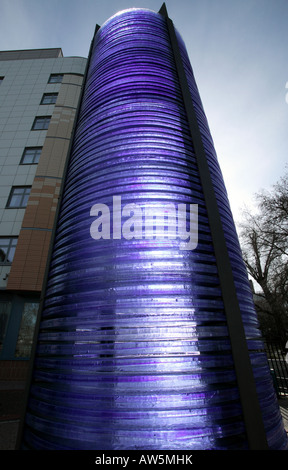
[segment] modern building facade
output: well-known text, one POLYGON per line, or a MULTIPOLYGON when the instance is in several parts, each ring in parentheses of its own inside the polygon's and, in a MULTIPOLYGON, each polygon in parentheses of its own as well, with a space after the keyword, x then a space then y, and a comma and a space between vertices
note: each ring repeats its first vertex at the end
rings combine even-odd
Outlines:
MULTIPOLYGON (((163 6, 159 13, 143 9, 134 9, 121 12, 96 29, 88 60, 88 66, 61 198, 37 332, 37 342, 25 417, 19 439, 22 449, 136 450, 286 449, 287 441, 259 329, 250 287, 235 228, 224 183, 206 118, 185 46, 163 6)), ((17 285, 17 276, 11 271, 10 286, 17 285)), ((32 228, 30 219, 23 228, 32 228)))
POLYGON ((35 325, 53 225, 60 191, 61 183, 87 60, 79 57, 64 57, 61 49, 38 49, 32 50, 6 51, 0 52, 0 251, 1 255, 0 268, 0 380, 24 380, 26 377, 35 325))

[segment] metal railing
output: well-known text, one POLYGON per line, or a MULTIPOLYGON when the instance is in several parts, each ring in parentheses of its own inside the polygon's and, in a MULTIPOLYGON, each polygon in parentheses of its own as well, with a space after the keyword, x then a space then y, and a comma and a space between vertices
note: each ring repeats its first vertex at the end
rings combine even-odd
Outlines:
POLYGON ((272 342, 265 341, 265 348, 271 372, 272 377, 274 382, 274 385, 278 398, 288 397, 288 364, 286 360, 286 356, 287 352, 281 343, 276 341, 272 342))

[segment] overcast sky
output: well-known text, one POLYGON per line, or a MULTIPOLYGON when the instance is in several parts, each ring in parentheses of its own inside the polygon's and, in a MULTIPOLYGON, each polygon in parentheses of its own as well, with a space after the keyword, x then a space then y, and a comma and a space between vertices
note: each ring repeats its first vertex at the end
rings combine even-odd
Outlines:
MULTIPOLYGON (((232 210, 236 224, 241 218, 241 209, 245 204, 249 206, 255 193, 262 189, 269 189, 284 173, 287 160, 288 140, 288 0, 167 0, 166 5, 171 19, 185 41, 212 135, 227 189, 232 210)), ((0 50, 7 50, 61 47, 65 56, 87 56, 96 24, 100 25, 118 11, 133 7, 142 7, 159 11, 163 0, 0 0, 0 50)))

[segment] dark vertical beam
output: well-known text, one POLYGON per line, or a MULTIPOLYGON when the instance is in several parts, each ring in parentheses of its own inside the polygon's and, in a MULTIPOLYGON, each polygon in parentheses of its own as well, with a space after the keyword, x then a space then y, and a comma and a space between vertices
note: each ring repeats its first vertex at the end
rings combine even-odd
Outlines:
POLYGON ((81 105, 88 73, 95 39, 97 33, 100 27, 97 23, 96 25, 90 47, 87 62, 83 79, 81 91, 77 107, 66 160, 64 168, 60 192, 54 222, 48 254, 41 295, 36 323, 34 331, 30 360, 25 389, 25 394, 23 402, 23 410, 19 425, 16 441, 16 451, 21 449, 23 437, 26 411, 28 406, 30 390, 32 383, 35 358, 36 357, 37 343, 45 297, 47 286, 50 265, 56 233, 57 225, 65 183, 72 151, 74 138, 80 113, 81 105))
POLYGON ((192 100, 177 38, 173 23, 169 17, 164 2, 159 13, 165 18, 173 52, 180 85, 182 92, 197 163, 205 200, 216 259, 230 339, 235 370, 239 391, 248 442, 251 450, 261 450, 268 449, 268 445, 259 402, 243 324, 228 251, 212 180, 192 100))

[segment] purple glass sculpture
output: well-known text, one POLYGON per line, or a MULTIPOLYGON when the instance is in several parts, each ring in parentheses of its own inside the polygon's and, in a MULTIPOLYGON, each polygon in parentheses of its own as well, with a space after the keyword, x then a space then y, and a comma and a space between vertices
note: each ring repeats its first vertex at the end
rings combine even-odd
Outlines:
MULTIPOLYGON (((32 381, 24 428, 22 446, 27 449, 247 449, 248 445, 218 272, 203 192, 165 19, 161 14, 142 9, 131 9, 115 15, 100 28, 95 36, 60 207, 39 330, 32 381)), ((199 95, 184 44, 178 34, 179 44, 220 211, 253 368, 268 444, 271 449, 285 449, 287 441, 259 331, 248 280, 223 180, 199 95)))

